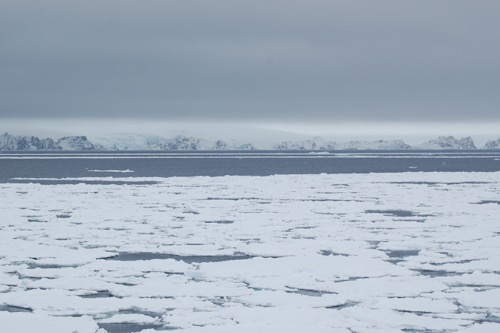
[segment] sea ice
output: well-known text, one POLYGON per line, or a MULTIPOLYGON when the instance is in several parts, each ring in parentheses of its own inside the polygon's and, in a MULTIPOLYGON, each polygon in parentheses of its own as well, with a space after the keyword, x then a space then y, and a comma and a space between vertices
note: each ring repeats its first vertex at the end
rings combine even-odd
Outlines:
POLYGON ((282 175, 259 177, 236 176, 183 178, 93 177, 58 179, 25 179, 20 183, 0 183, 0 319, 2 331, 15 332, 76 332, 157 332, 166 329, 182 332, 358 332, 493 332, 500 328, 500 205, 493 203, 499 201, 500 173, 437 173, 282 175))

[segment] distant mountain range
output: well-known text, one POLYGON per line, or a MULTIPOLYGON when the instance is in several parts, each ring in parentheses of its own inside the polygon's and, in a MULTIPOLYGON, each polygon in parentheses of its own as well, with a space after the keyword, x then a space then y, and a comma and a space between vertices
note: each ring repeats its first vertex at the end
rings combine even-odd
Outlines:
POLYGON ((33 136, 20 136, 12 135, 5 133, 0 136, 0 150, 7 151, 28 151, 45 150, 49 151, 58 150, 102 150, 105 148, 100 145, 89 142, 86 136, 68 136, 60 138, 56 140, 49 138, 40 139, 40 138, 33 136))
MULTIPOLYGON (((67 150, 86 151, 109 150, 251 150, 264 149, 249 143, 240 143, 231 141, 199 139, 191 136, 179 135, 170 138, 166 138, 159 136, 137 135, 117 135, 99 139, 93 143, 85 136, 66 136, 58 139, 46 138, 41 139, 35 136, 22 136, 5 133, 0 136, 0 151, 54 151, 67 150)), ((477 149, 472 138, 468 137, 457 139, 451 136, 443 136, 417 145, 411 146, 400 140, 356 141, 342 142, 328 141, 318 137, 309 140, 285 141, 277 143, 272 146, 272 150, 447 150, 473 150, 477 149)), ((500 149, 500 139, 489 141, 481 149, 500 149)))

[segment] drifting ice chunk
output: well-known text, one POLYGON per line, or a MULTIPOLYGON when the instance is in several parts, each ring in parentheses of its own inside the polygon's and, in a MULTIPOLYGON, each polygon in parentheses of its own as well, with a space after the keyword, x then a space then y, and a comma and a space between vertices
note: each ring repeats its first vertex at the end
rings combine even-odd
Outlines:
POLYGON ((36 314, 26 313, 16 313, 0 312, 0 318, 1 328, 3 332, 30 333, 37 332, 64 333, 107 333, 103 330, 100 330, 96 322, 90 316, 85 316, 76 318, 72 317, 53 317, 36 314))

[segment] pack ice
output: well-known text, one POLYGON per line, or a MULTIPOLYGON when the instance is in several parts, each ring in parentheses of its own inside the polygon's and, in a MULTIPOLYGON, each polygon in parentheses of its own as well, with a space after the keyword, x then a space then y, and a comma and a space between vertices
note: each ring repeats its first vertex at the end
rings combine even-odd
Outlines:
POLYGON ((129 332, 151 333, 167 330, 188 332, 500 332, 500 173, 388 173, 384 174, 285 175, 264 177, 106 178, 93 177, 47 181, 32 179, 0 184, 0 324, 2 332, 100 333, 129 332))

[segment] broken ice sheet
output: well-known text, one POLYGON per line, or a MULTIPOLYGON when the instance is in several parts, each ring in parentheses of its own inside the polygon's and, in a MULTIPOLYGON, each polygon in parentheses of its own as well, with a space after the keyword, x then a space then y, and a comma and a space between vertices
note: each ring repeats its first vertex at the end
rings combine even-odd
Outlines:
MULTIPOLYGON (((500 205, 480 202, 498 197, 500 173, 401 173, 397 174, 292 175, 262 177, 122 178, 95 177, 71 180, 72 184, 2 183, 0 230, 0 312, 2 323, 32 322, 26 333, 38 325, 54 323, 81 333, 126 330, 152 332, 168 329, 191 332, 275 331, 356 332, 434 332, 487 331, 498 326, 500 290, 499 225, 500 205), (35 216, 44 223, 30 223, 28 216, 35 216)), ((20 323, 14 332, 24 332, 20 323)))

